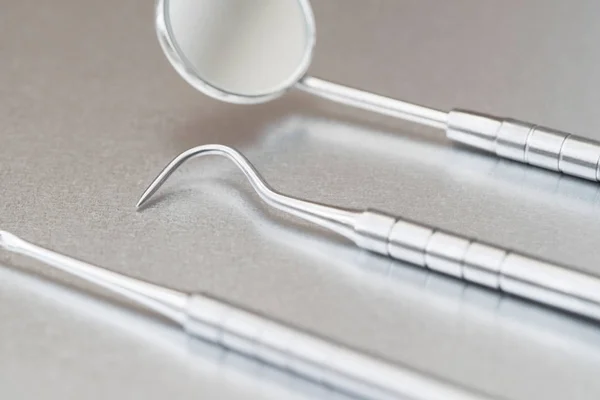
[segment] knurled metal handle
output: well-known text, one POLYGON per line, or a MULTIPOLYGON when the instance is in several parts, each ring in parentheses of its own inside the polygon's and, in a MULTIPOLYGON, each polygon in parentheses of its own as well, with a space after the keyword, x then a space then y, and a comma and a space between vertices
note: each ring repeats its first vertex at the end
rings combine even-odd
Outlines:
POLYGON ((600 181, 600 142, 529 123, 511 119, 501 119, 491 116, 460 110, 453 110, 448 115, 447 136, 451 139, 467 145, 491 152, 499 156, 539 167, 594 181, 600 181))

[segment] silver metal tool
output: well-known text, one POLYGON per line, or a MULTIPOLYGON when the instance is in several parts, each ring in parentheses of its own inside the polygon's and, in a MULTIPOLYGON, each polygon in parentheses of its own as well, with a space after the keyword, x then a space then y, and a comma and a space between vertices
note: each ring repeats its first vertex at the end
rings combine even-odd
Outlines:
POLYGON ((474 283, 593 319, 600 320, 600 279, 591 275, 576 271, 570 268, 481 242, 429 226, 374 210, 363 211, 334 207, 284 195, 271 188, 254 167, 241 153, 229 147, 221 145, 204 145, 187 150, 170 162, 144 192, 137 204, 139 209, 179 166, 192 157, 208 155, 220 155, 229 158, 243 171, 255 190, 265 202, 276 208, 335 232, 349 239, 361 248, 474 283))
POLYGON ((0 248, 36 259, 48 265, 97 285, 146 307, 182 326, 190 336, 215 344, 317 383, 330 387, 339 392, 365 399, 458 400, 482 400, 490 397, 472 392, 404 366, 390 364, 382 360, 356 351, 207 295, 199 294, 189 294, 133 278, 92 265, 35 245, 4 231, 0 231, 0 248))
POLYGON ((195 88, 212 97, 226 102, 247 104, 263 102, 278 98, 292 87, 342 104, 445 130, 448 139, 516 161, 594 181, 600 181, 600 142, 526 122, 459 109, 447 112, 402 101, 344 86, 306 75, 311 60, 316 39, 316 31, 314 18, 309 0, 255 0, 250 7, 244 0, 157 0, 156 5, 156 28, 161 45, 169 61, 182 77, 195 88))

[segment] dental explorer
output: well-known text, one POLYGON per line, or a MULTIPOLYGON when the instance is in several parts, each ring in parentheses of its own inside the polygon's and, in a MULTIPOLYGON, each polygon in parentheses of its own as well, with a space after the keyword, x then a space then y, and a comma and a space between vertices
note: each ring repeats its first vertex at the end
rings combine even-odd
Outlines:
POLYGON ((211 97, 230 103, 251 104, 273 100, 293 88, 339 103, 443 130, 449 140, 519 162, 594 181, 600 181, 600 142, 527 122, 460 109, 454 109, 448 112, 378 95, 306 75, 312 59, 316 37, 315 20, 309 0, 260 0, 261 4, 244 11, 240 0, 157 0, 155 10, 155 23, 159 41, 166 57, 177 72, 194 88, 211 97), (232 35, 223 26, 235 27, 239 31, 232 35), (278 15, 269 15, 266 10, 277 10, 278 15), (289 69, 276 69, 282 65, 289 69))
POLYGON ((199 156, 212 155, 224 156, 234 162, 244 173, 257 193, 268 205, 335 232, 355 243, 360 248, 473 283, 569 312, 600 321, 600 279, 596 277, 554 263, 518 253, 511 250, 478 241, 406 219, 371 209, 363 211, 329 206, 281 194, 270 187, 251 163, 235 149, 221 145, 204 145, 189 149, 176 157, 166 166, 144 192, 137 204, 138 209, 148 200, 178 167, 191 158, 199 156))
POLYGON ((0 231, 0 248, 36 259, 54 268, 92 283, 144 306, 178 324, 192 337, 211 343, 291 373, 300 377, 332 388, 339 392, 364 399, 389 400, 395 399, 428 400, 482 400, 491 398, 464 389, 404 366, 390 364, 382 360, 351 349, 204 294, 189 294, 147 282, 108 270, 35 245, 4 231, 0 231))

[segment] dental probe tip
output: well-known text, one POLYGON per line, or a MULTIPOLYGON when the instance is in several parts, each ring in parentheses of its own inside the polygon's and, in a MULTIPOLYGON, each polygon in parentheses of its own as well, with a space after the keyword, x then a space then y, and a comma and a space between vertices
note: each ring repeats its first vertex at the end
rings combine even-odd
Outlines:
POLYGON ((233 148, 224 145, 214 144, 196 146, 175 157, 160 173, 148 187, 142 195, 136 205, 138 209, 152 196, 176 169, 188 159, 208 155, 216 155, 226 157, 236 165, 244 174, 257 194, 268 204, 273 207, 338 233, 350 239, 355 237, 354 226, 359 214, 356 210, 345 209, 317 203, 282 194, 271 188, 252 164, 243 154, 233 148))
POLYGON ((177 159, 175 159, 166 167, 161 172, 151 183, 145 190, 141 196, 136 204, 136 209, 139 210, 156 192, 164 182, 171 174, 175 169, 178 165, 173 165, 177 159))
POLYGON ((135 208, 139 211, 142 206, 146 201, 155 191, 156 190, 151 187, 148 187, 141 196, 137 202, 135 208))
POLYGON ((136 204, 136 210, 139 210, 146 202, 159 188, 170 174, 172 172, 169 167, 169 166, 163 170, 159 175, 148 187, 143 193, 136 204))
POLYGON ((205 145, 203 146, 198 146, 190 149, 182 153, 173 159, 159 174, 150 184, 143 193, 136 204, 136 209, 139 210, 156 192, 175 170, 188 159, 198 154, 205 152, 211 153, 210 152, 215 151, 228 152, 228 150, 234 150, 220 145, 205 145))

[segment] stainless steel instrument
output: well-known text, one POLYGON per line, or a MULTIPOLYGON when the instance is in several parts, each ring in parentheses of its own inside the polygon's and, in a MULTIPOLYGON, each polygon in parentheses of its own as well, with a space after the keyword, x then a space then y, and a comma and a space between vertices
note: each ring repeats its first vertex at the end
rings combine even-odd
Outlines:
POLYGON ((330 387, 339 392, 365 399, 458 400, 482 400, 490 397, 472 392, 402 365, 392 365, 380 359, 359 352, 242 308, 203 294, 189 294, 133 278, 92 265, 35 245, 4 231, 0 231, 0 248, 36 259, 52 267, 85 280, 131 300, 150 309, 183 327, 186 333, 194 337, 226 348, 314 382, 330 387))
POLYGON ((242 170, 258 194, 267 204, 344 236, 362 248, 376 253, 497 290, 600 321, 600 279, 596 277, 560 265, 455 234, 403 218, 372 210, 361 211, 329 206, 281 194, 270 187, 250 162, 238 151, 224 145, 204 145, 187 150, 170 162, 144 192, 137 204, 138 208, 145 204, 148 200, 180 165, 192 157, 208 155, 220 155, 229 158, 242 170))
POLYGON ((600 142, 523 121, 483 114, 471 111, 458 109, 447 112, 416 105, 323 81, 317 78, 305 77, 296 85, 301 89, 311 93, 337 102, 426 125, 444 130, 449 139, 508 159, 594 181, 600 181, 600 142))
POLYGON ((251 8, 239 0, 157 0, 156 5, 156 28, 161 45, 167 58, 180 75, 195 88, 212 97, 226 102, 247 104, 264 102, 277 98, 290 89, 295 88, 343 104, 444 130, 449 139, 508 159, 594 181, 600 181, 600 142, 526 122, 457 109, 448 112, 382 96, 305 75, 311 61, 316 38, 316 27, 309 0, 255 0, 251 8))

